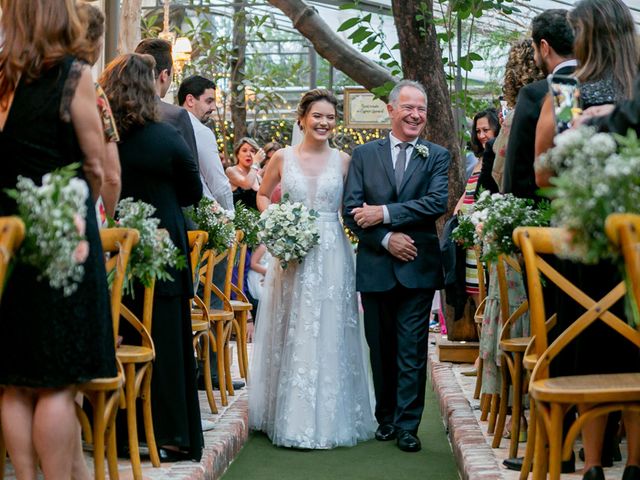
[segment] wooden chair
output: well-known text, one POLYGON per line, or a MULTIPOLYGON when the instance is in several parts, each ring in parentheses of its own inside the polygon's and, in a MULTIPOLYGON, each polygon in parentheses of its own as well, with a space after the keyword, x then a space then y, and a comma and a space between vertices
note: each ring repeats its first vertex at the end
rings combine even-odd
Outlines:
POLYGON ((507 414, 509 394, 509 385, 513 386, 512 422, 509 457, 514 459, 517 455, 520 430, 520 421, 522 412, 524 371, 523 367, 523 359, 525 351, 531 340, 531 336, 523 337, 511 337, 511 330, 514 325, 529 309, 528 301, 526 300, 510 313, 509 292, 506 269, 511 268, 517 275, 521 275, 522 271, 518 262, 513 256, 501 255, 496 263, 499 289, 500 305, 502 322, 499 345, 501 352, 502 364, 500 368, 502 379, 500 398, 500 404, 497 424, 492 444, 492 448, 499 448, 502 438, 507 414))
POLYGON ((229 299, 213 282, 213 273, 216 266, 226 259, 227 263, 225 274, 225 290, 231 290, 227 287, 231 282, 233 267, 233 260, 236 254, 236 246, 235 242, 226 252, 218 253, 210 249, 204 253, 199 273, 199 279, 203 286, 203 297, 196 296, 196 301, 200 306, 200 312, 192 311, 192 321, 209 320, 209 343, 217 355, 217 370, 222 406, 228 406, 227 393, 234 396, 230 366, 229 341, 232 327, 235 320, 234 312, 229 299), (222 303, 222 309, 211 309, 211 294, 218 296, 222 303))
POLYGON ((253 306, 249 301, 244 292, 244 283, 245 271, 244 267, 247 253, 247 244, 243 242, 244 234, 242 231, 236 231, 236 241, 238 245, 238 267, 237 284, 229 283, 230 289, 228 293, 225 284, 225 294, 230 300, 231 306, 233 309, 238 329, 236 332, 237 352, 240 374, 246 381, 248 377, 247 325, 249 312, 251 312, 253 306))
MULTIPOLYGON (((487 291, 485 281, 485 270, 484 265, 481 259, 481 250, 479 246, 475 246, 474 249, 477 263, 479 290, 479 303, 474 314, 474 321, 479 339, 480 338, 484 316, 485 304, 486 306, 487 291)), ((483 360, 479 355, 478 360, 478 365, 476 375, 476 381, 473 398, 476 399, 481 399, 481 409, 482 409, 488 397, 486 394, 482 394, 482 399, 481 397, 483 366, 483 360)))
POLYGON ((144 289, 142 321, 124 305, 121 306, 121 315, 141 336, 141 345, 121 344, 116 351, 117 357, 124 367, 125 377, 125 387, 124 392, 128 434, 129 452, 133 474, 135 480, 142 480, 142 475, 137 427, 136 398, 142 399, 143 422, 147 444, 152 465, 157 468, 161 466, 154 433, 151 405, 151 384, 153 364, 155 357, 155 347, 151 336, 153 309, 153 303, 155 280, 152 284, 144 289))
MULTIPOLYGON (((79 390, 91 403, 93 410, 93 421, 91 438, 93 442, 94 470, 94 478, 100 480, 105 479, 105 443, 108 460, 109 474, 111 479, 118 479, 118 471, 115 430, 115 419, 121 396, 121 392, 124 382, 124 371, 118 359, 118 373, 115 377, 93 379, 79 386, 79 390)), ((138 230, 121 228, 102 229, 100 233, 104 252, 111 254, 106 261, 106 273, 113 272, 113 281, 111 287, 111 310, 114 335, 114 350, 116 344, 117 334, 122 305, 122 290, 131 251, 133 247, 139 240, 138 230)), ((81 424, 86 424, 82 417, 83 411, 78 406, 81 424)))
POLYGON ((535 458, 533 476, 535 480, 546 477, 547 465, 551 480, 560 480, 561 462, 570 458, 574 441, 584 423, 596 417, 614 411, 628 409, 640 411, 640 373, 618 374, 581 375, 550 378, 549 366, 562 350, 588 327, 597 321, 601 321, 640 348, 640 333, 608 310, 625 295, 625 285, 622 281, 600 299, 592 299, 562 275, 540 256, 544 254, 555 255, 553 238, 566 238, 567 232, 556 228, 522 227, 514 230, 514 240, 521 249, 525 260, 529 295, 532 332, 535 337, 535 351, 538 357, 529 385, 529 394, 534 400, 536 411, 536 423, 535 458), (548 343, 545 321, 545 307, 542 293, 541 274, 586 310, 552 343, 548 343), (582 413, 565 434, 563 442, 563 419, 566 411, 576 405, 583 405, 582 413))
POLYGON ((208 233, 204 231, 189 231, 188 235, 190 251, 190 264, 193 277, 194 291, 194 306, 192 309, 192 322, 193 344, 197 356, 203 363, 203 374, 205 389, 210 409, 213 414, 217 414, 218 412, 213 391, 213 387, 211 379, 210 338, 210 324, 207 319, 209 315, 207 307, 197 294, 199 282, 199 273, 201 261, 203 260, 203 249, 208 239, 208 233))
MULTIPOLYGON (((24 223, 17 217, 0 217, 0 301, 5 284, 5 279, 9 264, 11 259, 24 239, 25 231, 24 223)), ((4 477, 4 471, 6 455, 6 448, 2 434, 1 423, 0 425, 0 480, 4 477)))

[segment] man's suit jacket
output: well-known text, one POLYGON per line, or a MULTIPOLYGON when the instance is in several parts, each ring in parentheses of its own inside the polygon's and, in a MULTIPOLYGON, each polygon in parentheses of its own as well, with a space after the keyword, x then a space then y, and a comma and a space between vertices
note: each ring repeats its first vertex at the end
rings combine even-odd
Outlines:
POLYGON ((353 153, 345 188, 343 217, 346 224, 359 238, 357 261, 357 290, 363 292, 389 291, 398 283, 407 288, 435 289, 443 287, 443 269, 435 222, 446 211, 448 195, 448 171, 450 159, 450 153, 441 146, 419 139, 417 145, 424 145, 430 150, 426 158, 414 148, 400 188, 397 194, 389 138, 371 142, 356 148, 353 153), (418 254, 414 261, 403 262, 392 256, 380 243, 388 232, 402 232, 414 239, 418 254), (365 203, 372 205, 387 205, 391 223, 378 225, 364 229, 358 227, 351 212, 353 208, 361 207, 365 203))
MULTIPOLYGON (((543 79, 532 83, 523 87, 519 92, 508 141, 504 170, 502 189, 503 193, 511 193, 518 198, 529 198, 537 201, 541 199, 536 193, 538 188, 535 182, 534 162, 535 152, 536 128, 544 99, 549 90, 547 80, 543 79)), ((557 73, 565 75, 569 75, 574 71, 574 67, 562 67, 557 73)))
POLYGON ((169 124, 176 128, 182 137, 192 153, 193 157, 198 164, 198 154, 194 131, 187 111, 183 108, 163 101, 158 97, 157 98, 161 121, 169 124))
POLYGON ((640 137, 640 74, 636 79, 632 99, 619 104, 609 116, 597 117, 587 122, 601 131, 610 132, 626 135, 629 129, 634 129, 640 137))

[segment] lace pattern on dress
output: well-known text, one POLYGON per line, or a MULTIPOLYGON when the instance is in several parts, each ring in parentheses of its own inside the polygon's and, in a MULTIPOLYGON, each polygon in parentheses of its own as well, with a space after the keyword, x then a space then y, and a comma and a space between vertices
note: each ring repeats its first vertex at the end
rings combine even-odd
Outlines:
POLYGON ((71 104, 82 73, 82 69, 87 63, 77 59, 72 62, 66 81, 63 88, 60 106, 60 116, 61 120, 67 123, 71 123, 71 104))

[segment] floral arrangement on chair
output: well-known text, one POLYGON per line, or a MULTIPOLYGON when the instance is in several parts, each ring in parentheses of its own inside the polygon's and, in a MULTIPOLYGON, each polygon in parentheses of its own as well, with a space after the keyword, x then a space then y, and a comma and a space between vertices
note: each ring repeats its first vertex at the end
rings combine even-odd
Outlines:
POLYGON ((90 191, 85 181, 76 177, 80 164, 74 163, 42 176, 42 186, 36 185, 31 179, 19 176, 15 189, 7 190, 7 194, 16 201, 19 215, 25 223, 26 235, 17 257, 18 261, 36 268, 39 272, 39 280, 46 279, 52 289, 62 289, 64 296, 70 296, 76 291, 84 276, 84 264, 89 252, 89 245, 85 237, 85 219, 87 212, 86 202, 90 191))
POLYGON ((319 243, 319 229, 317 223, 318 213, 299 202, 290 202, 288 194, 285 194, 279 203, 270 205, 260 216, 260 227, 259 238, 260 242, 265 244, 268 251, 279 260, 282 268, 286 269, 290 262, 301 262, 311 249, 319 243))
POLYGON ((206 198, 202 198, 197 207, 192 207, 188 210, 188 214, 199 229, 205 231, 209 234, 209 238, 206 247, 214 250, 219 253, 223 252, 229 248, 235 240, 235 232, 236 228, 234 224, 235 215, 233 211, 228 211, 221 207, 219 203, 215 200, 206 198))
POLYGON ((544 226, 549 224, 549 203, 542 203, 536 207, 531 199, 516 198, 511 194, 502 194, 483 191, 472 207, 469 215, 458 215, 459 226, 452 233, 453 238, 463 244, 466 249, 476 245, 481 246, 482 259, 486 261, 496 260, 501 254, 509 255, 514 253, 518 250, 513 241, 512 235, 515 228, 522 226, 544 226))
POLYGON ((614 212, 638 212, 640 208, 640 141, 633 130, 626 136, 597 133, 592 127, 581 127, 574 130, 569 130, 555 137, 555 146, 539 158, 538 166, 555 170, 557 176, 550 179, 552 186, 542 192, 551 199, 552 221, 553 226, 565 227, 570 233, 566 238, 556 239, 559 255, 586 263, 596 263, 605 259, 616 259, 617 255, 604 232, 605 217, 614 212))
POLYGON ((138 230, 140 237, 138 244, 132 250, 128 267, 127 278, 124 287, 125 291, 133 292, 131 279, 137 279, 144 287, 150 287, 154 280, 173 280, 168 270, 172 267, 179 269, 186 268, 186 260, 172 241, 167 231, 159 228, 160 220, 152 216, 156 210, 153 206, 142 201, 135 201, 131 198, 126 198, 119 201, 116 210, 118 218, 117 225, 112 221, 112 225, 126 228, 132 228, 138 230))
POLYGON ((235 206, 235 216, 233 222, 237 230, 241 230, 244 234, 243 241, 250 248, 256 247, 260 242, 258 237, 260 229, 259 223, 260 213, 255 209, 248 207, 241 202, 237 202, 235 206))

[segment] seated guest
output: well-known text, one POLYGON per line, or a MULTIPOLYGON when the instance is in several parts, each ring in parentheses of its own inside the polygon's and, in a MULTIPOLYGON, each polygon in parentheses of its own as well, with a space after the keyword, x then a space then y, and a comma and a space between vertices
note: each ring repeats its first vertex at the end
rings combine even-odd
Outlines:
MULTIPOLYGON (((128 54, 117 58, 108 65, 99 80, 110 101, 121 137, 119 151, 122 167, 122 196, 144 201, 156 207, 155 216, 160 219, 160 227, 168 231, 171 239, 186 259, 189 255, 186 224, 181 207, 192 205, 200 200, 203 192, 197 165, 190 150, 176 129, 167 123, 160 122, 154 86, 154 58, 148 55, 128 54)), ((188 266, 182 270, 170 269, 171 281, 156 282, 153 306, 153 325, 152 332, 156 353, 151 386, 153 422, 161 459, 167 461, 187 458, 197 460, 201 458, 203 443, 196 377, 196 366, 192 344, 190 302, 193 292, 191 272, 188 266)), ((134 299, 127 299, 133 311, 139 315, 142 311, 143 292, 138 289, 134 299)), ((120 329, 126 344, 128 335, 126 329, 120 329)))

